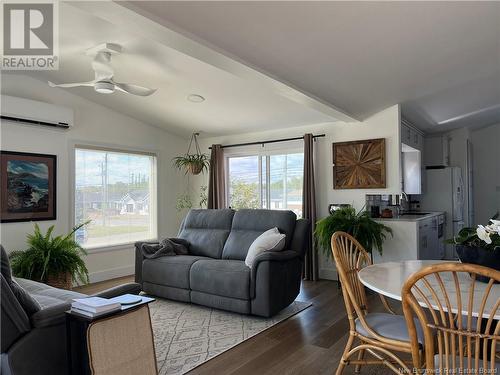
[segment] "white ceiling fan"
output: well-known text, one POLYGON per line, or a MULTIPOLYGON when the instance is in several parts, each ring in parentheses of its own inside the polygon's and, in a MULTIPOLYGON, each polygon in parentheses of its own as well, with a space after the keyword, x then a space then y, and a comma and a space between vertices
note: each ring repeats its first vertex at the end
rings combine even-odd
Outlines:
POLYGON ((88 82, 83 82, 56 84, 50 81, 48 82, 49 86, 54 87, 68 88, 85 86, 89 87, 93 87, 96 92, 104 94, 110 94, 117 90, 134 95, 143 96, 148 96, 154 93, 156 89, 148 88, 133 84, 115 82, 114 77, 114 71, 111 65, 111 55, 121 53, 122 49, 120 45, 111 43, 105 43, 86 51, 88 55, 95 55, 94 59, 92 62, 92 67, 95 73, 95 79, 88 82))

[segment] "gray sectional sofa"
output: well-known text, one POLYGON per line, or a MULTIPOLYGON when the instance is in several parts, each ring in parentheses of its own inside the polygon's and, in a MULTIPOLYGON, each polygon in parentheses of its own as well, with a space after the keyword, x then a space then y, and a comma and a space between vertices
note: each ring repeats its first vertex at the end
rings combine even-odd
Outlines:
POLYGON ((310 232, 309 220, 297 219, 293 211, 262 210, 243 209, 236 211, 229 209, 212 210, 208 209, 195 209, 188 211, 177 236, 190 242, 189 255, 166 256, 153 259, 144 259, 141 248, 144 242, 136 242, 136 252, 135 279, 146 293, 157 296, 180 301, 189 302, 225 310, 268 317, 272 316, 293 302, 300 290, 302 266, 307 238, 310 232), (261 233, 276 226, 286 237, 285 250, 277 252, 265 252, 256 257, 251 269, 247 267, 244 261, 251 244, 261 233))

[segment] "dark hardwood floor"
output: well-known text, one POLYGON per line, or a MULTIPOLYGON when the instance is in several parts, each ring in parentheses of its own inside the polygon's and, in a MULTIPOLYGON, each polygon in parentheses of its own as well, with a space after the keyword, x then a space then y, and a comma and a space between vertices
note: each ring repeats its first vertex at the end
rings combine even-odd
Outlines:
MULTIPOLYGON (((189 372, 189 374, 215 374, 219 375, 234 374, 242 375, 311 374, 334 374, 338 364, 347 339, 348 325, 343 298, 337 282, 323 280, 315 282, 303 282, 301 292, 297 299, 303 301, 310 301, 313 305, 300 313, 242 343, 189 372)), ((125 282, 133 281, 131 277, 108 281, 79 288, 83 293, 92 293, 125 282)), ((366 375, 377 374, 390 374, 389 370, 379 366, 368 366, 361 369, 361 374, 366 375)), ((384 311, 376 295, 369 295, 370 311, 384 311)), ((343 374, 354 374, 353 366, 348 366, 343 374)))

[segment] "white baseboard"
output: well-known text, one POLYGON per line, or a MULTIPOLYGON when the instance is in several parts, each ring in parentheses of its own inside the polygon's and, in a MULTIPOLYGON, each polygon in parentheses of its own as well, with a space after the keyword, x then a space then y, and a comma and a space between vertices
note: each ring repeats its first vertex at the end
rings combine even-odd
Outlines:
POLYGON ((135 265, 130 265, 128 266, 120 267, 94 272, 89 274, 89 279, 90 283, 94 283, 125 276, 133 275, 135 271, 135 265))
POLYGON ((319 278, 322 279, 338 281, 338 276, 336 271, 335 269, 327 268, 320 268, 319 271, 319 278))

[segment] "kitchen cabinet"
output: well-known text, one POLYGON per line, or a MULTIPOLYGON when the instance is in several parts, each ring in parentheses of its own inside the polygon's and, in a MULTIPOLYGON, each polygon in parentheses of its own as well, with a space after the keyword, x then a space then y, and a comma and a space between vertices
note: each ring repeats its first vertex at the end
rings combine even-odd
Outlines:
POLYGON ((401 125, 401 143, 402 143, 415 149, 423 152, 424 146, 424 137, 422 132, 418 130, 406 120, 402 118, 401 125))
POLYGON ((441 259, 442 256, 439 244, 438 233, 438 216, 430 217, 419 222, 418 235, 418 260, 426 260, 441 259))
POLYGON ((413 217, 409 215, 396 217, 391 219, 374 219, 377 221, 391 228, 394 236, 388 235, 383 244, 383 254, 381 255, 375 250, 373 254, 374 263, 394 261, 416 260, 443 259, 444 255, 444 248, 441 243, 443 239, 438 237, 439 219, 444 219, 443 212, 436 212, 426 215, 417 215, 413 217))
POLYGON ((406 119, 402 118, 401 123, 401 150, 402 152, 400 166, 402 181, 402 190, 408 194, 422 194, 424 184, 423 183, 423 173, 424 165, 423 161, 424 155, 424 137, 422 132, 417 129, 410 123, 406 119))
POLYGON ((448 136, 444 135, 439 136, 425 137, 424 158, 424 166, 449 166, 449 146, 450 140, 448 136))
POLYGON ((404 124, 402 124, 401 127, 401 142, 410 146, 411 140, 411 131, 409 127, 404 124))
POLYGON ((422 177, 421 151, 413 149, 407 149, 405 144, 403 146, 403 150, 401 158, 402 162, 403 191, 408 194, 421 194, 422 190, 421 175, 422 177))

